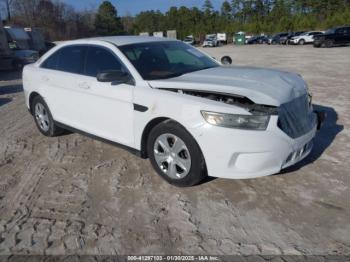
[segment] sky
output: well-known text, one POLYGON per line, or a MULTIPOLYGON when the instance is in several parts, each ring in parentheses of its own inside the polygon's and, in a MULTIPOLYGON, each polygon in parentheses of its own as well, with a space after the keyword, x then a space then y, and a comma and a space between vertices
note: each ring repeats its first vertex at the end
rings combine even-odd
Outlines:
MULTIPOLYGON (((179 7, 181 6, 202 8, 204 0, 109 0, 117 7, 118 15, 122 16, 126 14, 127 12, 133 15, 146 10, 159 10, 163 12, 167 11, 171 6, 175 6, 179 7)), ((73 6, 78 10, 97 8, 104 0, 60 0, 73 6)), ((224 0, 211 0, 214 8, 219 10, 224 0)))

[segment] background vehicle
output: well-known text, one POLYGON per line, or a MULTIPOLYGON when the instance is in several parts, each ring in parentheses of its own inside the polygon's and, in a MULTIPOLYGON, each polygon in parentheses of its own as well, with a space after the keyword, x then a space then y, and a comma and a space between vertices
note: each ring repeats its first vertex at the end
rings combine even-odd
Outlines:
POLYGON ((164 37, 164 33, 161 31, 157 32, 153 32, 153 36, 155 37, 159 37, 163 38, 164 37))
POLYGON ((292 37, 295 37, 300 35, 305 32, 303 31, 299 31, 301 32, 289 32, 288 35, 283 35, 285 36, 280 37, 279 42, 279 44, 285 45, 290 44, 290 39, 292 39, 292 37))
POLYGON ((205 47, 216 47, 218 45, 217 36, 216 34, 208 34, 210 35, 206 35, 206 37, 204 41, 202 46, 205 47))
POLYGON ((17 60, 16 65, 19 67, 16 69, 20 70, 24 65, 36 62, 39 58, 39 52, 34 50, 30 50, 30 38, 28 34, 24 31, 24 29, 16 27, 5 27, 6 34, 8 39, 8 44, 13 53, 17 60))
POLYGON ((343 45, 350 44, 350 26, 346 26, 344 27, 338 27, 327 30, 324 34, 320 35, 316 35, 314 38, 314 47, 331 47, 337 45, 343 45))
POLYGON ((267 41, 269 41, 267 36, 254 36, 252 37, 247 40, 247 44, 265 44, 269 42, 267 41))
POLYGON ((293 32, 289 33, 286 40, 283 44, 288 44, 286 45, 290 44, 290 40, 294 37, 296 37, 306 32, 304 31, 300 31, 296 32, 293 32))
POLYGON ((183 41, 183 42, 188 44, 193 45, 195 44, 195 40, 193 36, 194 35, 189 35, 191 36, 186 36, 184 40, 183 41))
POLYGON ((306 44, 313 43, 314 39, 314 36, 318 35, 322 35, 324 33, 320 31, 310 31, 301 34, 297 36, 292 37, 289 42, 291 44, 297 44, 302 45, 306 44))
POLYGON ((0 70, 12 70, 10 69, 20 70, 22 69, 25 63, 19 58, 15 56, 14 52, 10 49, 6 32, 3 28, 4 27, 0 26, 0 70))
POLYGON ((279 33, 274 35, 270 38, 269 39, 268 45, 269 44, 273 44, 271 45, 278 44, 280 43, 280 38, 288 36, 288 33, 279 33))
POLYGON ((166 34, 167 38, 176 40, 177 38, 177 31, 175 30, 167 30, 166 34))
POLYGON ((217 38, 218 44, 227 44, 227 34, 225 33, 217 33, 217 38))
POLYGON ((32 50, 38 51, 40 55, 44 54, 48 49, 47 48, 43 34, 42 30, 39 28, 24 28, 25 32, 29 35, 29 48, 32 50))

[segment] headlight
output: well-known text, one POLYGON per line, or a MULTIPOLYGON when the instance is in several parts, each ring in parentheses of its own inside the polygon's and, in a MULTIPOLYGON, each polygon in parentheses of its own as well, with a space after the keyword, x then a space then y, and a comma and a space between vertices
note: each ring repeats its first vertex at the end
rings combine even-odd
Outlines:
POLYGON ((270 116, 266 115, 243 115, 233 114, 219 113, 213 112, 201 111, 202 115, 206 121, 210 124, 223 127, 243 129, 256 130, 266 130, 269 122, 270 116))

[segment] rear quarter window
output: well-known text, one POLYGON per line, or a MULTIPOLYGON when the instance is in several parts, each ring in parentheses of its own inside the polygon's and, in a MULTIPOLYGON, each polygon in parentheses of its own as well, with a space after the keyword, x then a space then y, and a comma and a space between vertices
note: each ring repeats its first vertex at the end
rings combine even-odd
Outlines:
POLYGON ((69 47, 64 47, 58 50, 50 56, 42 63, 41 67, 44 68, 54 70, 78 74, 81 74, 83 70, 85 58, 87 47, 85 46, 67 46, 69 47))
POLYGON ((57 69, 58 70, 71 73, 80 74, 82 73, 84 67, 85 55, 87 48, 86 46, 68 46, 70 47, 65 47, 60 50, 58 62, 57 69))

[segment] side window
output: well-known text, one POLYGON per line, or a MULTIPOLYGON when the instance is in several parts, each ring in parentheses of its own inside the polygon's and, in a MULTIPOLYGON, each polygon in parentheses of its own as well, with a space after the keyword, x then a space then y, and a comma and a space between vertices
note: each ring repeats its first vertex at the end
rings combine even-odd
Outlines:
POLYGON ((57 51, 54 53, 45 60, 41 66, 43 68, 55 70, 57 69, 58 62, 59 56, 60 51, 57 51))
POLYGON ((123 68, 121 63, 116 57, 113 53, 103 48, 97 47, 89 47, 88 50, 85 66, 85 75, 91 76, 92 77, 96 77, 98 73, 108 70, 122 70, 123 68))
POLYGON ((86 46, 71 46, 63 48, 58 52, 60 52, 57 69, 58 70, 66 72, 79 74, 82 73, 84 64, 85 57, 85 53, 87 48, 86 46))
POLYGON ((341 28, 336 30, 336 34, 341 35, 345 34, 344 33, 344 28, 341 28))

